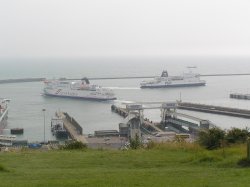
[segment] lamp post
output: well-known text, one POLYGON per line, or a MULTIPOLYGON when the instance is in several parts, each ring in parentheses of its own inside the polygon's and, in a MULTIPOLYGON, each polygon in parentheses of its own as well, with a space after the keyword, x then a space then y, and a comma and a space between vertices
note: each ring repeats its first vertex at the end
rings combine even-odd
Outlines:
POLYGON ((43 115, 44 119, 44 145, 45 143, 45 113, 46 109, 42 109, 43 113, 44 117, 43 115))

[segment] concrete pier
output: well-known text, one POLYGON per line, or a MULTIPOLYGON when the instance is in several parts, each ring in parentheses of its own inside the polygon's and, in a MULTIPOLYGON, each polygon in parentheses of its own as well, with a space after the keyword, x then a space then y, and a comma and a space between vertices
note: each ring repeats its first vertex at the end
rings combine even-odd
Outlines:
POLYGON ((56 112, 56 116, 62 119, 64 124, 64 128, 66 129, 70 136, 73 140, 81 142, 85 144, 88 143, 86 139, 83 135, 81 126, 70 116, 65 112, 56 112))
POLYGON ((178 106, 179 109, 188 110, 201 112, 210 113, 224 115, 232 116, 237 117, 246 118, 250 118, 250 110, 234 108, 218 106, 209 105, 193 103, 184 102, 180 102, 179 101, 178 106))

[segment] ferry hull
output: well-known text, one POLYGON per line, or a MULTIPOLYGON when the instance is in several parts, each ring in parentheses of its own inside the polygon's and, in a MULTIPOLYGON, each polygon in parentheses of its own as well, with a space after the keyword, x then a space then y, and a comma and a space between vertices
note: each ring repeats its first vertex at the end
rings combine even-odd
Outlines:
POLYGON ((45 96, 59 97, 64 98, 68 98, 75 99, 84 100, 99 101, 105 101, 114 100, 118 99, 116 97, 108 98, 96 98, 84 96, 74 96, 62 95, 58 95, 54 94, 44 93, 45 96))
MULTIPOLYGON (((141 88, 162 88, 181 87, 187 87, 204 86, 206 85, 206 81, 204 80, 200 80, 200 78, 199 74, 195 74, 190 71, 187 73, 183 73, 183 75, 179 76, 169 76, 167 71, 163 71, 160 77, 156 77, 152 80, 148 81, 143 81, 140 85, 141 88)), ((194 67, 188 67, 189 69, 192 68, 196 68, 194 67)))
POLYGON ((71 98, 76 99, 91 100, 102 101, 115 100, 116 98, 112 90, 108 89, 104 89, 97 85, 92 85, 90 84, 88 78, 84 78, 80 81, 73 81, 73 82, 57 80, 47 81, 45 82, 45 86, 43 90, 44 95, 56 97, 71 98))
POLYGON ((201 82, 203 83, 198 83, 182 84, 170 84, 162 85, 164 84, 160 85, 161 84, 157 85, 141 85, 141 88, 166 88, 181 87, 193 87, 200 86, 204 86, 207 84, 205 83, 201 82))

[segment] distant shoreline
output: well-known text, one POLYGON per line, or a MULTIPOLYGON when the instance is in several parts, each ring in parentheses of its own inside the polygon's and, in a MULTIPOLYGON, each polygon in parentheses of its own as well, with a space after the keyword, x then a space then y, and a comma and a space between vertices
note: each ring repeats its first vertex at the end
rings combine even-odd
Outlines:
MULTIPOLYGON (((40 82, 46 80, 46 78, 19 78, 17 79, 6 79, 0 80, 0 84, 16 83, 33 82, 40 82)), ((100 80, 123 79, 138 79, 149 78, 153 78, 156 76, 130 76, 132 77, 127 76, 125 77, 97 77, 87 78, 90 80, 100 80)), ((199 75, 202 77, 221 76, 250 76, 250 73, 242 73, 240 74, 207 74, 199 75)), ((80 80, 79 78, 73 79, 72 78, 70 79, 65 78, 65 80, 80 80)))

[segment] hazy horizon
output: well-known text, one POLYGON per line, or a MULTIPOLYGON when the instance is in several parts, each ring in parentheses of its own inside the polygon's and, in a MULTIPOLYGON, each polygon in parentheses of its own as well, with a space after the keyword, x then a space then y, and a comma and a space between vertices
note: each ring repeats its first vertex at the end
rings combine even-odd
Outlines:
POLYGON ((56 78, 65 77, 67 78, 98 77, 145 76, 157 76, 164 70, 168 70, 169 74, 174 75, 178 75, 185 71, 189 71, 185 68, 188 66, 197 66, 197 70, 194 71, 201 74, 230 73, 249 73, 250 65, 250 58, 211 58, 206 57, 200 58, 186 58, 182 57, 176 58, 148 58, 144 57, 138 58, 124 58, 119 57, 120 58, 48 58, 27 58, 5 59, 0 59, 1 67, 0 79, 36 77, 56 78))
POLYGON ((250 57, 250 39, 249 35, 250 31, 249 21, 250 13, 248 9, 250 2, 246 0, 237 1, 235 0, 215 0, 207 1, 191 0, 187 1, 183 0, 178 0, 174 1, 170 0, 139 0, 135 1, 129 0, 87 0, 83 1, 79 0, 72 1, 66 0, 45 0, 41 1, 25 0, 8 0, 10 1, 0 0, 0 20, 1 24, 0 43, 0 58, 71 58, 94 57, 158 57, 181 56, 205 56, 250 57))

